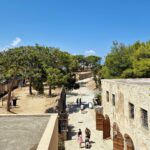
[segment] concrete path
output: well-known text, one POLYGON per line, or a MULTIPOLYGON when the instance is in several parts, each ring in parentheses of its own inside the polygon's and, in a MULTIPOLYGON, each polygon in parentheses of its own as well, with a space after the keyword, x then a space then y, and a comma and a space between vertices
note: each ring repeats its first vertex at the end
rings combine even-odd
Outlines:
POLYGON ((66 150, 72 150, 85 149, 84 147, 84 143, 82 144, 83 148, 79 148, 79 146, 77 140, 77 134, 79 127, 82 131, 83 137, 84 139, 85 135, 84 132, 86 127, 90 129, 91 131, 91 137, 92 145, 91 150, 111 150, 113 149, 112 142, 111 140, 105 140, 105 142, 102 138, 102 133, 101 131, 97 131, 96 128, 95 113, 94 109, 90 109, 88 108, 88 104, 90 101, 91 103, 94 96, 94 91, 90 90, 87 86, 86 83, 93 79, 90 79, 92 78, 80 81, 81 86, 80 89, 76 90, 74 90, 70 93, 67 96, 67 102, 69 109, 70 114, 69 115, 69 124, 71 133, 70 136, 70 140, 66 141, 65 142, 65 146, 66 150), (80 107, 76 105, 76 100, 77 98, 81 98, 83 103, 85 104, 86 108, 83 112, 81 112, 80 107))

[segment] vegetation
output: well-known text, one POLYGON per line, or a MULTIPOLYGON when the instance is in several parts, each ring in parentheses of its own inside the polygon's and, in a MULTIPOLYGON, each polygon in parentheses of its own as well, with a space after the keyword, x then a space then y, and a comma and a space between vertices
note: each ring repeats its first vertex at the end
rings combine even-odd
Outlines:
POLYGON ((114 42, 110 53, 106 56, 106 59, 101 71, 101 77, 104 78, 144 78, 142 77, 146 78, 150 77, 150 41, 143 43, 145 42, 141 42, 137 41, 132 45, 127 46, 123 44, 116 42, 114 42))
POLYGON ((97 88, 98 87, 99 87, 101 83, 100 80, 101 82, 101 57, 91 55, 86 57, 82 55, 77 55, 74 57, 77 61, 75 62, 78 62, 76 70, 80 70, 83 71, 88 70, 92 71, 93 75, 94 78, 93 78, 95 82, 97 88))
POLYGON ((57 48, 51 47, 46 47, 38 45, 32 46, 24 46, 7 50, 7 51, 0 52, 0 82, 6 80, 4 81, 9 81, 9 86, 7 106, 7 110, 10 111, 9 104, 10 106, 11 93, 15 79, 19 77, 21 79, 25 80, 29 82, 29 93, 32 94, 32 87, 40 94, 44 94, 44 84, 46 83, 49 87, 49 96, 52 96, 52 89, 53 89, 59 86, 64 86, 67 90, 76 89, 80 87, 76 82, 76 78, 75 71, 85 71, 89 70, 93 72, 94 80, 96 84, 96 87, 100 87, 101 83, 101 78, 110 78, 108 79, 115 78, 146 78, 150 77, 150 41, 146 42, 141 42, 137 41, 132 45, 126 45, 117 42, 113 42, 113 47, 112 45, 111 51, 106 57, 105 61, 103 65, 100 64, 101 58, 96 56, 72 55, 66 52, 64 52, 57 48))
POLYGON ((29 82, 29 92, 32 96, 32 88, 34 88, 38 93, 39 94, 43 94, 44 92, 44 84, 47 84, 49 87, 49 96, 52 96, 52 89, 54 89, 59 86, 63 86, 68 90, 74 89, 78 89, 80 85, 76 83, 76 76, 74 72, 79 71, 83 71, 88 69, 92 69, 94 72, 100 59, 99 57, 95 56, 90 56, 86 57, 82 55, 72 55, 66 52, 61 51, 57 48, 40 46, 41 45, 36 45, 34 46, 24 46, 7 50, 7 51, 0 52, 0 69, 1 73, 0 78, 0 82, 4 81, 9 81, 9 88, 7 106, 7 110, 10 111, 10 106, 11 94, 13 86, 15 79, 19 77, 20 79, 25 80, 29 82))

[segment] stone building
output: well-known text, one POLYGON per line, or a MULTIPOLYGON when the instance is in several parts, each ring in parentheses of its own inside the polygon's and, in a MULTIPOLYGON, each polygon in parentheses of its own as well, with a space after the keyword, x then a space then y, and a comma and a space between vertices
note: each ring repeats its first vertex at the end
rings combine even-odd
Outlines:
POLYGON ((106 79, 102 80, 102 99, 103 113, 98 116, 100 121, 99 126, 100 126, 100 130, 103 130, 103 135, 104 139, 111 138, 113 141, 113 150, 150 150, 150 114, 149 116, 150 110, 150 79, 113 79, 111 80, 106 79))
POLYGON ((75 73, 76 75, 77 80, 81 80, 92 77, 93 75, 91 71, 87 71, 89 72, 79 72, 75 73))

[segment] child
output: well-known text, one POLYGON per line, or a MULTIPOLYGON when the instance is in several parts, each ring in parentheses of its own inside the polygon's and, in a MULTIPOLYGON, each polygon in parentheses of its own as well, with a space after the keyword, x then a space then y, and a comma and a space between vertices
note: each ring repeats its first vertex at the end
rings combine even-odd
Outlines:
POLYGON ((82 132, 80 128, 77 134, 78 138, 79 139, 77 139, 80 147, 81 149, 81 145, 83 141, 82 136, 82 132))

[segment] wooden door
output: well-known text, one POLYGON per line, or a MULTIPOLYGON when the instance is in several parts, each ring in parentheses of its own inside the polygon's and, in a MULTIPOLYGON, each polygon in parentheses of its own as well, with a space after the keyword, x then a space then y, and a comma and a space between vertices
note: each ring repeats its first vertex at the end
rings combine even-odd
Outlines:
POLYGON ((105 121, 104 119, 103 130, 103 139, 106 139, 110 137, 110 121, 109 117, 106 117, 105 121))
POLYGON ((113 141, 113 150, 124 150, 124 140, 122 134, 119 132, 116 133, 118 134, 114 136, 113 141))
POLYGON ((96 113, 96 130, 98 130, 103 131, 103 130, 104 116, 102 114, 96 113))
POLYGON ((126 146, 126 150, 134 150, 134 145, 132 140, 130 136, 126 134, 125 135, 125 140, 126 146))
POLYGON ((133 145, 127 145, 127 150, 134 150, 134 149, 133 145))

